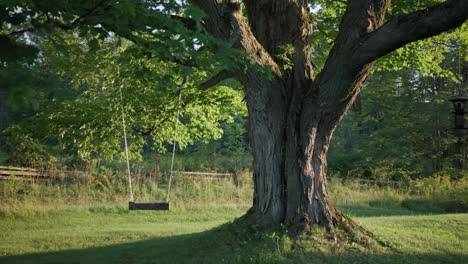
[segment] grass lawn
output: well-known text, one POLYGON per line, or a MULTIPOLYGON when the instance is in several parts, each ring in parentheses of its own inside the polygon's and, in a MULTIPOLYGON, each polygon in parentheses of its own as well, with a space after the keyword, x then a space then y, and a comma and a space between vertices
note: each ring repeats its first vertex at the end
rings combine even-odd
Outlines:
POLYGON ((321 250, 320 246, 311 249, 291 250, 291 245, 278 238, 274 233, 253 239, 240 233, 228 223, 245 212, 245 208, 228 207, 220 207, 212 209, 189 209, 177 208, 168 212, 155 211, 149 212, 129 212, 123 207, 111 207, 73 208, 52 209, 0 209, 0 263, 468 263, 468 214, 415 215, 411 211, 405 210, 374 208, 374 214, 370 213, 373 208, 341 208, 349 213, 359 222, 384 240, 392 243, 398 252, 387 253, 337 252, 321 250))

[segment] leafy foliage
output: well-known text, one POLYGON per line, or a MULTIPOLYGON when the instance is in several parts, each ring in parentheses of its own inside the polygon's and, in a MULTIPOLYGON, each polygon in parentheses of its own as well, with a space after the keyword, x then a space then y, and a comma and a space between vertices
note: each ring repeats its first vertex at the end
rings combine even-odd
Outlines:
POLYGON ((164 151, 166 144, 174 140, 176 113, 180 108, 180 117, 176 140, 181 148, 191 144, 196 140, 203 141, 221 136, 222 132, 218 122, 222 120, 232 122, 234 115, 246 113, 240 92, 223 86, 207 91, 200 91, 196 86, 208 73, 190 68, 181 69, 173 63, 165 62, 154 56, 145 56, 144 51, 129 42, 115 38, 99 41, 93 45, 99 45, 97 49, 83 43, 81 38, 70 35, 66 40, 68 49, 58 50, 51 47, 49 42, 43 42, 44 62, 64 77, 70 79, 70 83, 77 90, 77 96, 52 103, 31 119, 24 121, 22 126, 10 128, 10 134, 22 134, 19 130, 42 131, 41 137, 45 140, 56 140, 66 149, 77 154, 81 159, 122 157, 122 134, 121 106, 124 107, 132 157, 139 159, 144 148, 148 144, 156 150, 164 151), (183 78, 189 79, 183 86, 181 104, 179 109, 177 93, 183 78), (121 103, 119 87, 122 87, 123 99, 121 103), (45 128, 37 129, 45 123, 45 128))
MULTIPOLYGON (((452 148, 457 139, 451 129, 453 125, 451 111, 452 105, 446 100, 457 91, 459 85, 448 78, 422 77, 421 72, 412 67, 395 72, 376 72, 370 80, 360 99, 361 109, 348 113, 336 133, 329 158, 332 169, 350 177, 377 178, 391 180, 402 180, 429 175, 452 167, 452 161, 456 154, 452 148)), ((455 65, 451 61, 457 57, 457 52, 444 55, 449 58, 444 62, 446 69, 456 73, 455 65)))

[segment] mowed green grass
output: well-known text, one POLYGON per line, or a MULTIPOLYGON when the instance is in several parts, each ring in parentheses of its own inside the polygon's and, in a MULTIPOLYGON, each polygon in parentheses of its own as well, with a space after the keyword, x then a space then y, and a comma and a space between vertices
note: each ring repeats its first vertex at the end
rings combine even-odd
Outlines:
POLYGON ((295 249, 272 233, 257 237, 247 236, 235 228, 231 222, 245 212, 246 208, 233 206, 225 207, 189 209, 179 208, 169 211, 130 212, 123 207, 115 207, 24 209, 0 209, 0 263, 468 263, 468 214, 415 215, 411 211, 380 208, 374 208, 375 214, 368 213, 373 208, 342 208, 353 215, 355 219, 382 239, 392 244, 398 250, 379 253, 364 253, 360 251, 329 251, 311 246, 300 249, 295 249))

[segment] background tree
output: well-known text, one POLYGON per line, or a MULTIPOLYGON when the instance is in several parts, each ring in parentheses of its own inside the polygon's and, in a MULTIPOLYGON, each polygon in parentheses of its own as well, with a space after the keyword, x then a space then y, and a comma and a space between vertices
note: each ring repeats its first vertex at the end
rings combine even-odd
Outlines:
MULTIPOLYGON (((206 77, 206 73, 201 71, 191 72, 190 79, 184 81, 180 69, 173 63, 160 61, 157 57, 148 58, 139 47, 130 42, 114 38, 87 43, 84 39, 71 35, 66 36, 62 35, 60 40, 67 44, 60 50, 53 48, 52 37, 40 40, 42 59, 41 65, 51 69, 55 73, 70 81, 68 88, 75 91, 75 95, 65 99, 56 98, 31 117, 27 118, 6 130, 7 141, 12 147, 13 160, 20 164, 30 165, 27 159, 26 148, 17 148, 25 142, 31 147, 39 144, 33 144, 34 138, 45 145, 55 142, 68 154, 75 157, 75 161, 100 158, 110 160, 123 157, 121 142, 122 142, 121 103, 119 87, 122 87, 124 108, 132 158, 140 159, 144 148, 164 152, 166 144, 173 144, 175 130, 176 114, 180 112, 177 140, 179 146, 183 148, 197 140, 202 141, 220 138, 222 134, 221 121, 232 122, 234 116, 245 114, 245 107, 240 92, 227 87, 203 92, 193 85, 198 79, 206 77), (182 91, 182 100, 179 106, 178 95, 182 91), (182 81, 184 88, 180 91, 182 81)), ((33 152, 43 153, 36 148, 33 152)))
POLYGON ((453 130, 452 104, 446 100, 455 94, 466 92, 466 80, 463 76, 464 66, 468 60, 466 51, 468 42, 466 24, 454 31, 451 35, 440 35, 422 43, 416 42, 414 50, 401 49, 390 56, 397 57, 404 53, 411 54, 420 53, 417 57, 409 56, 409 62, 399 65, 394 63, 395 59, 386 58, 378 64, 359 100, 359 107, 347 114, 336 133, 331 148, 329 159, 332 171, 343 177, 362 177, 380 180, 406 180, 429 176, 437 173, 448 174, 454 177, 460 177, 463 172, 453 169, 453 161, 457 155, 453 148, 456 140, 453 130), (436 63, 423 63, 423 61, 432 62, 436 63))

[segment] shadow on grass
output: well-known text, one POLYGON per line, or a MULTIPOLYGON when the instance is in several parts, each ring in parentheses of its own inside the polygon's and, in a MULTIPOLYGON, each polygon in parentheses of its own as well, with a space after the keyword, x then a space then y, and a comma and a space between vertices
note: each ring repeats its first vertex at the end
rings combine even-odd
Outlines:
POLYGON ((460 197, 457 198, 449 197, 444 199, 427 199, 421 198, 407 199, 401 202, 401 206, 409 209, 415 211, 426 211, 448 213, 468 213, 468 203, 466 198, 460 197))
POLYGON ((387 216, 399 216, 412 215, 431 214, 431 212, 419 212, 410 210, 403 208, 389 208, 377 207, 361 205, 339 205, 338 208, 346 214, 355 217, 364 217, 387 216))
POLYGON ((426 215, 434 215, 452 213, 467 213, 466 207, 460 206, 455 202, 447 202, 443 203, 434 201, 429 199, 407 199, 402 201, 388 200, 376 200, 361 204, 354 204, 348 205, 338 204, 337 207, 345 213, 354 217, 365 217, 388 216, 426 215))
POLYGON ((316 250, 309 252, 288 250, 287 252, 270 236, 259 237, 253 240, 251 236, 247 236, 233 228, 233 224, 227 224, 214 229, 199 233, 166 237, 100 247, 52 252, 0 257, 0 263, 35 263, 127 263, 201 263, 412 263, 464 263, 466 256, 462 255, 438 255, 432 254, 406 255, 397 253, 375 254, 369 254, 357 252, 337 253, 326 253, 316 250))
POLYGON ((390 208, 380 207, 368 205, 338 205, 337 207, 345 213, 353 217, 368 217, 391 216, 401 216, 416 215, 439 214, 445 214, 441 211, 437 211, 425 210, 415 211, 400 207, 390 208))

